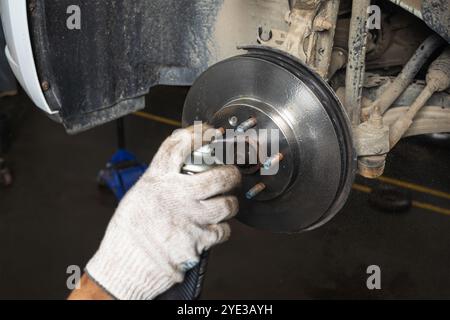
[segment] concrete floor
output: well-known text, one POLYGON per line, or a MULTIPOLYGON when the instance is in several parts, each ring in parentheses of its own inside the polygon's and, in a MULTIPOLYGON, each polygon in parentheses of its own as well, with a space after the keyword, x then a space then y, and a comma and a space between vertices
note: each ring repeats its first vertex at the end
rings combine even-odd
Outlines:
MULTIPOLYGON (((203 296, 207 299, 289 298, 450 298, 450 216, 433 211, 414 208, 405 214, 388 214, 371 209, 367 202, 368 195, 359 191, 354 191, 342 212, 326 226, 308 233, 296 235, 278 235, 254 230, 234 221, 232 240, 212 251, 203 296), (370 291, 366 288, 366 267, 373 264, 380 265, 382 272, 382 290, 370 291)), ((96 183, 96 175, 115 150, 115 124, 109 124, 75 136, 68 136, 61 126, 45 117, 25 97, 0 100, 0 109, 6 110, 15 105, 15 142, 8 156, 15 172, 15 184, 10 188, 0 190, 0 298, 37 299, 63 299, 69 294, 66 285, 66 269, 68 265, 84 265, 96 249, 116 204, 110 195, 100 192, 96 183)), ((424 139, 410 139, 400 144, 389 158, 386 175, 450 193, 450 144, 428 145, 424 139)), ((175 128, 130 115, 126 120, 128 149, 137 154, 141 160, 149 161, 161 142, 175 128)), ((148 111, 162 116, 179 119, 186 90, 181 88, 158 88, 150 94, 148 111)), ((450 200, 413 191, 413 199, 449 209, 450 200)), ((373 186, 381 182, 358 179, 358 183, 373 186)))

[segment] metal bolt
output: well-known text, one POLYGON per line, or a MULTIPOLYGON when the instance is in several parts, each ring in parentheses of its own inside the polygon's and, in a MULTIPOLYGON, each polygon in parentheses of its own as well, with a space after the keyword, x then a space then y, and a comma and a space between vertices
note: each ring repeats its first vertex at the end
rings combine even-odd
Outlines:
POLYGON ((45 91, 49 90, 50 86, 49 82, 47 81, 43 81, 41 84, 42 90, 45 91))
POLYGON ((273 35, 272 32, 272 30, 263 28, 264 27, 259 27, 258 30, 259 39, 264 42, 270 41, 273 35))
POLYGON ((368 120, 370 125, 372 125, 374 128, 381 129, 383 128, 383 118, 378 105, 374 107, 374 109, 368 120))
POLYGON ((238 124, 238 118, 235 116, 233 116, 229 118, 229 124, 234 127, 238 124))
POLYGON ((273 166, 280 163, 283 159, 284 157, 282 153, 277 153, 269 158, 264 162, 263 166, 265 170, 268 170, 273 166))
POLYGON ((237 127, 236 131, 239 133, 243 133, 245 132, 249 129, 255 126, 256 126, 257 122, 256 118, 252 117, 249 118, 249 119, 243 122, 237 127))
POLYGON ((259 183, 252 187, 246 194, 246 198, 250 200, 251 199, 252 199, 260 193, 266 188, 266 185, 263 183, 259 183))

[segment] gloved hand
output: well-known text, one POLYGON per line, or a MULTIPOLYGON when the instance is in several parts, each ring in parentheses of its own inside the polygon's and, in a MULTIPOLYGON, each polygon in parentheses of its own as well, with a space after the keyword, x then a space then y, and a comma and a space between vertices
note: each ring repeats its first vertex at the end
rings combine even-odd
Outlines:
POLYGON ((196 133, 193 128, 177 130, 163 143, 145 174, 127 194, 119 205, 108 227, 100 248, 85 268, 88 275, 111 295, 118 299, 151 299, 166 291, 175 284, 182 281, 185 272, 197 264, 201 253, 215 245, 226 241, 230 235, 230 227, 225 221, 233 217, 238 212, 238 202, 236 197, 223 194, 231 190, 240 183, 240 173, 235 166, 221 166, 196 175, 185 175, 180 173, 183 164, 192 151, 194 139, 199 139, 207 127, 203 124, 203 129, 196 133))

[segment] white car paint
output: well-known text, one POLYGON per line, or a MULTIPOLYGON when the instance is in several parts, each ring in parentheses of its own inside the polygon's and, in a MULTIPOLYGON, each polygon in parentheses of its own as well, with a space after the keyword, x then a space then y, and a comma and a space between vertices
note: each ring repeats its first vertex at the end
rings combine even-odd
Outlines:
POLYGON ((7 58, 13 72, 23 88, 35 104, 46 113, 54 114, 58 111, 53 111, 48 105, 41 88, 36 69, 29 32, 27 14, 27 7, 26 0, 0 0, 0 11, 3 28, 7 45, 5 49, 7 58))

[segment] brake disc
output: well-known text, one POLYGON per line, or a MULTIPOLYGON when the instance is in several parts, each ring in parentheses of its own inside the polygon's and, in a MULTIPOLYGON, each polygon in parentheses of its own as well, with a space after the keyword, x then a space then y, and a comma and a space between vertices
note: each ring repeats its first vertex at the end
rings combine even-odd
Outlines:
POLYGON ((263 47, 246 47, 247 53, 221 62, 211 67, 198 78, 190 90, 185 103, 183 114, 183 125, 188 126, 197 121, 207 122, 217 128, 236 129, 238 124, 250 119, 255 119, 254 129, 279 129, 279 152, 283 155, 277 175, 261 175, 261 170, 250 170, 245 166, 240 167, 243 175, 242 188, 240 195, 240 211, 237 218, 244 223, 254 227, 277 232, 298 232, 313 229, 322 225, 328 221, 341 209, 348 197, 354 177, 355 161, 350 124, 342 106, 332 90, 318 75, 298 60, 280 51, 263 47), (259 193, 250 199, 245 196, 250 189, 259 193))

